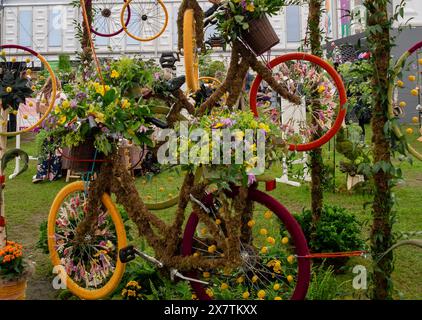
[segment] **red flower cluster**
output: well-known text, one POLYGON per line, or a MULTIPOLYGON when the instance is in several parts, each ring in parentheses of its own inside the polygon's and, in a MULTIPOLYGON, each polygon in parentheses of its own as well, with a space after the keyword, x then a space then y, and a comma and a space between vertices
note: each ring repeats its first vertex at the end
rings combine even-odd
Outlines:
POLYGON ((4 248, 0 249, 0 262, 1 264, 5 264, 10 262, 18 258, 22 257, 22 245, 19 244, 11 241, 7 241, 7 245, 4 248))

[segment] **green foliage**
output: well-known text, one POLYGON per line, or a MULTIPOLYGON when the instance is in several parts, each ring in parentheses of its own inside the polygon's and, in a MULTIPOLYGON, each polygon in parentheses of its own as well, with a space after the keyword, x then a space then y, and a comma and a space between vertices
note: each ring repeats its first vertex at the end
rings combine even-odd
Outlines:
POLYGON ((325 267, 323 263, 317 267, 313 268, 311 281, 310 286, 307 293, 306 300, 334 300, 338 298, 340 294, 339 289, 340 289, 335 277, 334 270, 333 266, 325 267))
POLYGON ((217 60, 212 59, 210 55, 213 51, 209 51, 205 54, 200 56, 199 61, 199 69, 201 73, 200 76, 203 76, 216 78, 221 81, 222 81, 225 76, 227 71, 224 62, 217 60))
POLYGON ((70 56, 65 54, 61 54, 60 56, 59 54, 59 66, 58 64, 59 71, 64 72, 69 72, 72 70, 72 66, 70 60, 70 56))
POLYGON ((48 242, 48 236, 47 229, 48 225, 47 221, 44 221, 40 223, 39 228, 39 238, 37 242, 36 247, 41 250, 44 254, 48 254, 49 253, 48 242))
POLYGON ((301 214, 296 214, 295 217, 301 226, 310 247, 315 252, 341 252, 359 250, 364 249, 364 242, 360 237, 361 228, 360 224, 356 217, 344 208, 336 206, 324 205, 323 208, 320 219, 316 227, 315 236, 311 238, 312 226, 312 210, 304 209, 301 214))

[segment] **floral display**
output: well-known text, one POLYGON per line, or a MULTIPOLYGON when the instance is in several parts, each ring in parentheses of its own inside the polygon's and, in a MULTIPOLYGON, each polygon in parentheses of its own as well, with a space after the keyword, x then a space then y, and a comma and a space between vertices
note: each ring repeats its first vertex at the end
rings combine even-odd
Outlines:
POLYGON ((12 241, 7 241, 6 246, 0 249, 0 278, 5 279, 14 280, 19 279, 24 276, 25 271, 27 270, 27 266, 23 257, 23 249, 22 245, 12 241))

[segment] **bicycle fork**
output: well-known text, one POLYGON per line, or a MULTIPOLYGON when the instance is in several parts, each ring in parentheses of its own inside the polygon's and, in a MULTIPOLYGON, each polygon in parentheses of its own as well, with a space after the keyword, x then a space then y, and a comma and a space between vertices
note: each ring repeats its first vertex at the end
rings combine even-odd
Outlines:
MULTIPOLYGON (((119 254, 119 258, 122 263, 127 263, 133 260, 138 256, 160 269, 164 267, 163 263, 155 258, 139 250, 132 245, 130 246, 120 249, 119 254)), ((174 268, 170 268, 170 279, 175 282, 176 277, 183 280, 197 282, 205 285, 209 285, 209 283, 204 281, 185 276, 178 271, 178 270, 174 268)))

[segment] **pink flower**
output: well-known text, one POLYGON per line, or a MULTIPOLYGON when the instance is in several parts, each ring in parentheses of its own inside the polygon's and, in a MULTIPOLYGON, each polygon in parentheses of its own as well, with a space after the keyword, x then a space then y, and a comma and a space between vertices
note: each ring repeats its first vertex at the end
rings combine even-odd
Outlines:
POLYGON ((256 182, 257 180, 256 181, 256 176, 252 174, 248 174, 248 186, 249 186, 256 182))

